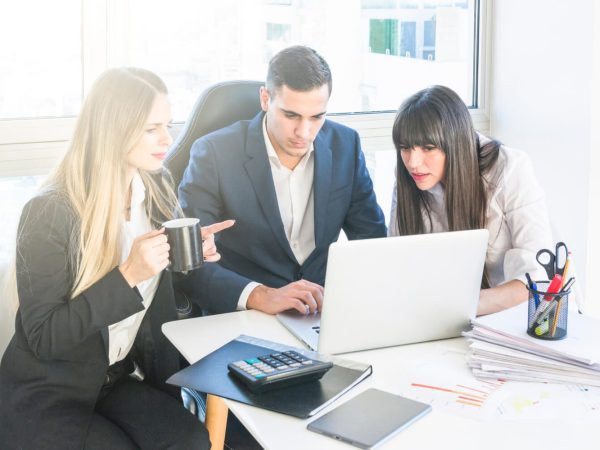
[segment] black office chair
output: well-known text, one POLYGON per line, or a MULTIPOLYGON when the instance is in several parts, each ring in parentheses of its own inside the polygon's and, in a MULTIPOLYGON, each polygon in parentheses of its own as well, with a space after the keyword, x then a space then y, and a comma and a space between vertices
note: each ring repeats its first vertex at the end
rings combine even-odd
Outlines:
MULTIPOLYGON (((165 166, 169 171, 173 179, 175 189, 178 188, 189 161, 191 147, 198 138, 239 121, 252 119, 261 109, 259 95, 259 88, 265 84, 259 81, 237 80, 221 82, 210 86, 201 93, 194 106, 181 132, 177 138, 165 160, 165 166)), ((200 314, 194 310, 192 302, 188 293, 179 290, 175 296, 178 318, 188 318, 200 314)))
MULTIPOLYGON (((174 144, 165 161, 165 166, 170 172, 174 182, 174 189, 178 188, 189 161, 191 147, 198 138, 239 121, 252 119, 261 109, 259 95, 259 89, 265 83, 257 81, 246 81, 240 80, 222 82, 210 86, 201 93, 192 110, 182 130, 174 144)), ((185 407, 204 423, 206 411, 206 395, 187 388, 181 388, 181 395, 185 407)), ((195 311, 189 295, 178 289, 175 298, 177 305, 178 318, 187 318, 199 314, 195 311)))
POLYGON ((165 165, 172 175, 176 189, 179 185, 189 160, 190 149, 195 140, 211 132, 232 124, 240 120, 250 120, 261 110, 259 95, 259 89, 265 83, 257 81, 238 80, 218 83, 209 87, 201 93, 192 110, 182 130, 167 157, 165 161, 165 165))

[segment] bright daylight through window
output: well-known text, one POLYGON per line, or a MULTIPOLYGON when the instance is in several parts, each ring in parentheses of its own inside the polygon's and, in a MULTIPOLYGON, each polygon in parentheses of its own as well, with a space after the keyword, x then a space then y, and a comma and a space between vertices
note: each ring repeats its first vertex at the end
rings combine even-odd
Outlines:
MULTIPOLYGON (((213 83, 233 79, 264 79, 269 59, 278 51, 293 44, 304 44, 314 48, 326 58, 332 68, 334 89, 327 113, 360 113, 396 110, 404 98, 430 84, 444 84, 457 91, 468 105, 477 107, 478 42, 479 0, 411 0, 173 0, 167 4, 158 0, 57 0, 53 2, 23 0, 4 7, 0 18, 0 41, 5 43, 0 60, 0 128, 0 163, 0 199, 4 208, 0 223, 2 229, 12 231, 0 237, 0 260, 5 259, 14 245, 14 230, 22 206, 64 151, 74 119, 61 119, 66 132, 58 139, 53 117, 75 117, 79 111, 84 89, 102 70, 112 66, 135 65, 156 71, 169 86, 175 122, 185 121, 199 93, 213 83), (98 10, 106 16, 98 20, 98 10)), ((374 132, 372 115, 351 114, 332 118, 349 124, 359 131, 379 201, 387 215, 389 209, 395 159, 387 122, 374 132)))

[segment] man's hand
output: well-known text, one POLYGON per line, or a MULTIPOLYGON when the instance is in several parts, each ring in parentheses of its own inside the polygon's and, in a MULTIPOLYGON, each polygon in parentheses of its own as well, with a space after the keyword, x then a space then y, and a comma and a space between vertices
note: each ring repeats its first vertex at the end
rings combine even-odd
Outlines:
POLYGON ((277 289, 261 285, 257 287, 251 292, 246 305, 247 309, 254 309, 262 311, 269 314, 275 314, 291 309, 295 309, 302 314, 316 313, 317 311, 321 311, 323 299, 323 287, 319 285, 306 280, 299 280, 277 289))

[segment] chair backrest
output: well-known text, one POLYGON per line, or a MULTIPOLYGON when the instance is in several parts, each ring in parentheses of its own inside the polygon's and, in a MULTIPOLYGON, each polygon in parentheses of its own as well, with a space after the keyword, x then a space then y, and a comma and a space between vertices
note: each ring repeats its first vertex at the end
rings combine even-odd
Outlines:
POLYGON ((260 110, 259 89, 265 82, 255 81, 238 80, 218 83, 209 87, 201 93, 192 110, 182 130, 167 157, 164 165, 169 169, 174 181, 176 190, 181 180, 184 172, 188 164, 190 149, 195 140, 211 132, 232 124, 240 120, 247 120, 253 118, 260 110))

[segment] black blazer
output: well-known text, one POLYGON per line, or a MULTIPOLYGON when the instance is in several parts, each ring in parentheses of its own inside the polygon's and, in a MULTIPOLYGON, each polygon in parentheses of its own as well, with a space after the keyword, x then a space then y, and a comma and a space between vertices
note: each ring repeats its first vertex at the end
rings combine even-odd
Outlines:
MULTIPOLYGON (((42 194, 29 202, 24 208, 19 226, 17 250, 17 282, 20 305, 16 318, 15 333, 4 354, 0 366, 0 446, 4 449, 82 449, 96 400, 105 379, 108 363, 108 326, 144 309, 138 290, 130 288, 118 269, 114 269, 75 299, 68 300, 69 291, 74 282, 74 269, 69 248, 71 239, 76 238, 77 220, 65 200, 55 194, 42 194)), ((160 328, 163 322, 177 319, 171 275, 165 271, 162 275, 156 294, 137 334, 135 348, 147 381, 159 388, 169 391, 163 381, 179 368, 179 358, 176 350, 163 335, 160 328)))

